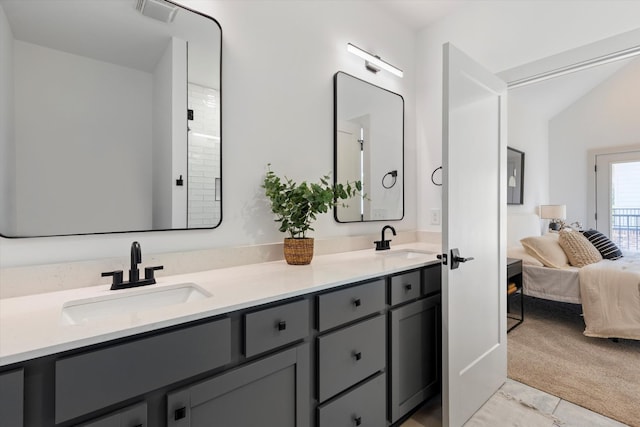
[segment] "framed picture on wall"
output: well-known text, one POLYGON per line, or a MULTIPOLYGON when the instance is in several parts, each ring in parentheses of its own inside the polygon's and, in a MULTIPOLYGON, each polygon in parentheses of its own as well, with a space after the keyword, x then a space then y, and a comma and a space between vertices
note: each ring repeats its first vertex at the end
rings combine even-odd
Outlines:
POLYGON ((525 153, 507 146, 507 205, 523 205, 524 176, 524 165, 525 153))

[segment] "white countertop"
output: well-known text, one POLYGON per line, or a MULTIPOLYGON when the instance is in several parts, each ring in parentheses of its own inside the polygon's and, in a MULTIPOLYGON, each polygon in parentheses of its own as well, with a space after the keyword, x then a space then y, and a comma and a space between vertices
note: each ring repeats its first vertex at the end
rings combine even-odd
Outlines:
POLYGON ((159 278, 153 287, 160 287, 189 282, 196 284, 211 294, 209 298, 180 304, 143 310, 135 313, 93 319, 81 324, 74 325, 64 322, 62 316, 63 304, 76 300, 137 291, 146 287, 114 291, 109 290, 109 284, 0 300, 0 367, 11 364, 111 340, 227 313, 241 309, 328 289, 338 286, 394 273, 438 262, 435 253, 439 251, 439 245, 421 243, 392 246, 392 251, 376 252, 372 249, 334 254, 315 257, 309 266, 291 266, 282 261, 255 264, 159 278), (433 254, 413 254, 410 259, 388 253, 405 249, 415 249, 421 251, 433 251, 433 254))

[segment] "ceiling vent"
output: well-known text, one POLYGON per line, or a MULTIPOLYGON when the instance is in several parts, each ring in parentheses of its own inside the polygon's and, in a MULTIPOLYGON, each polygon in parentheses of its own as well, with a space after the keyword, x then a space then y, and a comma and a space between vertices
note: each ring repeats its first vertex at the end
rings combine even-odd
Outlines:
POLYGON ((136 9, 146 16, 162 22, 169 23, 173 21, 178 11, 178 7, 163 0, 138 0, 137 2, 136 9))

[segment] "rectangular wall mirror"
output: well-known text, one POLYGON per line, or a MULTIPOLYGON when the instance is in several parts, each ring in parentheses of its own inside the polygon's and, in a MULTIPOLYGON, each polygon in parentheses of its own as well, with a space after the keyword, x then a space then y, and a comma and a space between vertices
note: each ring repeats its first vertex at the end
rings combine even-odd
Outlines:
POLYGON ((216 182, 221 176, 220 81, 222 29, 214 19, 164 0, 0 0, 0 86, 2 94, 0 111, 0 235, 7 237, 26 237, 216 227, 221 221, 221 201, 216 199, 216 182))
POLYGON ((402 96, 342 72, 337 72, 334 77, 334 180, 341 183, 361 181, 366 197, 356 197, 346 201, 347 207, 337 206, 334 213, 337 222, 357 222, 383 220, 401 220, 404 215, 404 100, 402 96))
POLYGON ((507 148, 507 205, 523 205, 524 185, 524 159, 525 155, 524 152, 508 147, 507 148))

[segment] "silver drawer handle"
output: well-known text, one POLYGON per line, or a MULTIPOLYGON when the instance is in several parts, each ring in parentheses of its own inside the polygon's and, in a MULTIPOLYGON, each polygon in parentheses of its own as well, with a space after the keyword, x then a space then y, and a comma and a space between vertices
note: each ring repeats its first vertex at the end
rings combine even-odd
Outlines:
POLYGON ((280 321, 277 323, 277 327, 278 331, 281 331, 286 330, 286 321, 280 321))
POLYGON ((359 307, 361 305, 361 301, 360 298, 357 298, 353 300, 353 304, 355 307, 359 307))
POLYGON ((353 354, 353 356, 356 360, 357 361, 361 360, 362 356, 362 353, 358 351, 354 351, 353 354))
POLYGON ((405 286, 404 286, 407 291, 410 291, 412 288, 412 284, 408 283, 410 284, 405 284, 405 286))

